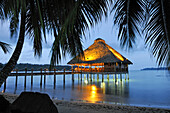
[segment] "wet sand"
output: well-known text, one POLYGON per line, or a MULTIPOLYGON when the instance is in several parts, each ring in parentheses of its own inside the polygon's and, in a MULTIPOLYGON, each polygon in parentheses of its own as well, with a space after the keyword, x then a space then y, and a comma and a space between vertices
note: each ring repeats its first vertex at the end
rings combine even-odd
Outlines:
MULTIPOLYGON (((170 109, 161 109, 157 108, 141 107, 132 106, 118 105, 109 104, 97 103, 92 103, 76 102, 72 102, 60 100, 56 100, 54 99, 53 101, 56 105, 58 109, 59 113, 170 113, 170 109)), ((3 95, 10 103, 14 102, 18 95, 5 93, 0 93, 0 95, 3 95)))

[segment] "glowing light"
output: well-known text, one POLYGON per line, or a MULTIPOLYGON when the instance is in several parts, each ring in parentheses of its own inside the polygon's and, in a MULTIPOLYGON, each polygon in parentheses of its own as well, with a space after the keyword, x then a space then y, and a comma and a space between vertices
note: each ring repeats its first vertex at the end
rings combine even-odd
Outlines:
POLYGON ((109 46, 107 46, 108 48, 119 60, 124 61, 124 59, 117 51, 113 49, 109 46))
POLYGON ((116 85, 120 84, 118 83, 120 82, 116 82, 116 85))
POLYGON ((88 84, 88 81, 86 80, 83 82, 86 84, 88 84))
POLYGON ((96 91, 97 90, 96 86, 92 86, 92 91, 96 91))
POLYGON ((101 84, 101 88, 105 88, 105 82, 102 82, 101 84))
POLYGON ((102 90, 103 88, 103 94, 105 94, 105 82, 102 82, 101 85, 102 90))
POLYGON ((2 90, 2 93, 4 93, 4 90, 2 90))

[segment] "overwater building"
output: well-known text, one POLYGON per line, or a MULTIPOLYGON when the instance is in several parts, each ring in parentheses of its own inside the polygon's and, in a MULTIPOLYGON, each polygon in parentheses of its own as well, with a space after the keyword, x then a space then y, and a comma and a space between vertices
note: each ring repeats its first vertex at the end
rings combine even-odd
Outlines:
POLYGON ((67 63, 74 66, 78 66, 79 67, 75 68, 75 71, 90 72, 122 72, 127 73, 128 71, 128 65, 131 64, 132 64, 132 62, 126 58, 114 49, 107 44, 106 44, 104 40, 100 38, 97 38, 92 45, 85 50, 84 51, 84 55, 81 54, 75 57, 67 63))

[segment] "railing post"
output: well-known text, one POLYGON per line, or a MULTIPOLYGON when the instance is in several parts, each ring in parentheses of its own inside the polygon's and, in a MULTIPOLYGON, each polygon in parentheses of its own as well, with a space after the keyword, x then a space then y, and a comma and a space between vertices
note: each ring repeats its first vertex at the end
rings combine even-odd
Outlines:
POLYGON ((27 68, 25 68, 25 74, 24 85, 24 89, 26 89, 26 84, 27 72, 27 68))

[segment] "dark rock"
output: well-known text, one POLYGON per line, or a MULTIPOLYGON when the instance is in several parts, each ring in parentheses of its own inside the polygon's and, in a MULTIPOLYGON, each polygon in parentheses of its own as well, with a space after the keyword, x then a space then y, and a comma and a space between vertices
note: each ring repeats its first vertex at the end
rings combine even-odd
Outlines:
POLYGON ((9 113, 10 109, 8 108, 10 108, 10 104, 1 94, 0 96, 0 113, 9 113))
POLYGON ((18 98, 12 103, 11 110, 12 113, 58 113, 57 107, 54 104, 50 98, 47 94, 36 93, 32 92, 22 92, 18 98))

